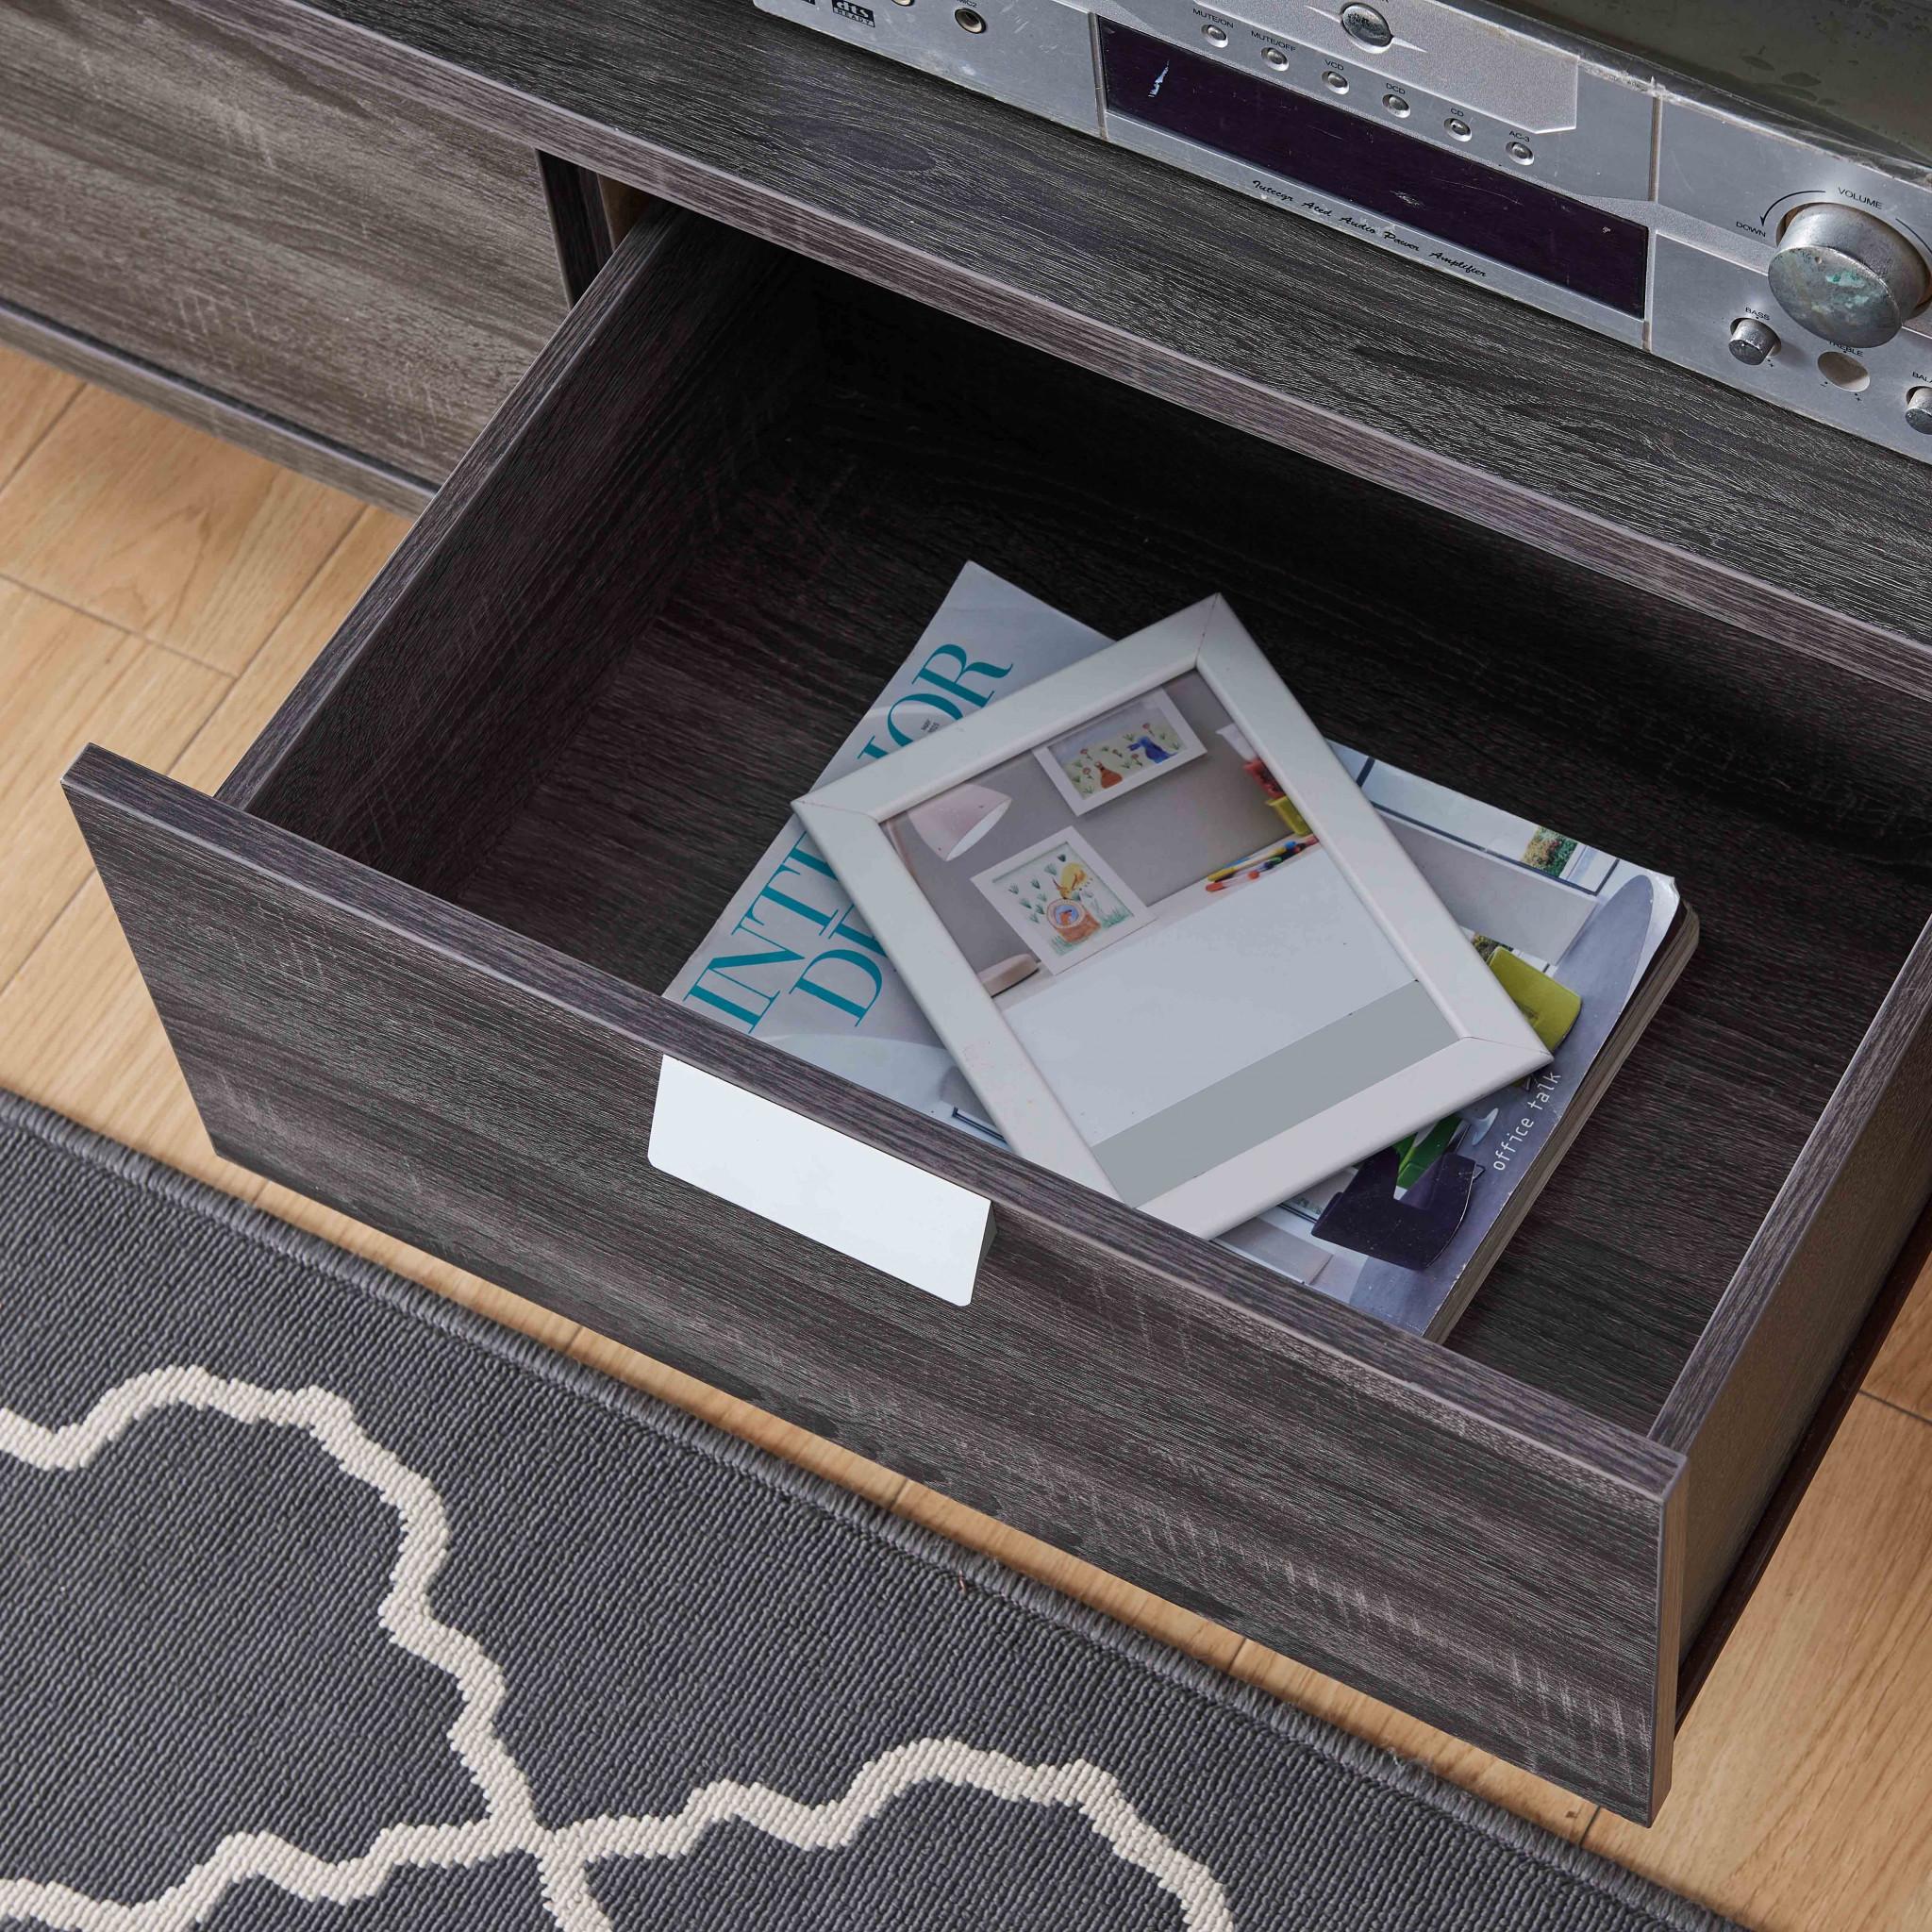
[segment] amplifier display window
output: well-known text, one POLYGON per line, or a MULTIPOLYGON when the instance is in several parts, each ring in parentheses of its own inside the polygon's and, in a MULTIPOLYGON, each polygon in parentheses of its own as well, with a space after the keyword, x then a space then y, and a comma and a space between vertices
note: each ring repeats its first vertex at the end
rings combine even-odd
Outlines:
POLYGON ((1648 228, 1456 152, 1439 149, 1388 126, 1102 19, 1099 23, 1106 97, 1109 113, 1139 122, 1438 238, 1451 249, 1484 257, 1632 316, 1644 314, 1648 228))

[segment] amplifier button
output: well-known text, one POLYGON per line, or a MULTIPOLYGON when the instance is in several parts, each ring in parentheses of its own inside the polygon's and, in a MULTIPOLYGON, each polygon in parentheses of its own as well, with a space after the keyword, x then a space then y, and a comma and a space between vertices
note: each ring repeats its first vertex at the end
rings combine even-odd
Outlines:
POLYGON ((1779 337, 1771 327, 1755 318, 1743 317, 1734 322, 1729 332, 1729 350, 1734 358, 1746 365, 1755 366, 1762 364, 1780 345, 1779 337))
POLYGON ((1374 49, 1385 48, 1391 44, 1394 37, 1391 26, 1385 16, 1373 7, 1361 4, 1350 4, 1341 8, 1340 19, 1345 32, 1359 44, 1374 49))

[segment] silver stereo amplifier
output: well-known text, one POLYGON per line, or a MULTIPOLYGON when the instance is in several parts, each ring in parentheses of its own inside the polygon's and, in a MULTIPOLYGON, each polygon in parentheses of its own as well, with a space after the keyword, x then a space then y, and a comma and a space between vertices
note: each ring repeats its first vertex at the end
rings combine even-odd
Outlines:
MULTIPOLYGON (((1570 25, 1422 0, 757 0, 760 8, 1241 191, 1908 455, 1932 459, 1932 166, 1890 125, 1854 134, 1856 116, 1818 114, 1808 128, 1784 98, 1763 108, 1576 36, 1570 25)), ((1767 23, 1817 22, 1787 40, 1818 68, 1849 43, 1830 0, 1756 0, 1744 18, 1746 59, 1766 68, 1767 23)), ((1889 61, 1882 33, 1859 50, 1864 77, 1924 105, 1932 87, 1932 32, 1899 25, 1889 61)), ((1824 92, 1816 71, 1780 76, 1824 92)))

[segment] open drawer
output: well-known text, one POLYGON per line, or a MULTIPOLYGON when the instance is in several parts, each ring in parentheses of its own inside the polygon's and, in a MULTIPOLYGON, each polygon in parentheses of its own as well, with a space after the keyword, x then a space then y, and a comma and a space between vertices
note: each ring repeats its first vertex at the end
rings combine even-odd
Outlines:
POLYGON ((1932 1183, 1924 855, 1932 833, 1932 680, 1895 655, 1863 666, 1742 634, 693 218, 657 211, 629 239, 216 800, 90 748, 68 791, 219 1150, 899 1469, 1618 1809, 1647 1819, 1667 1785, 1681 1688, 1695 1683, 1783 1482, 1932 1183), (656 997, 971 557, 1116 636, 1221 590, 1332 735, 1677 874, 1704 924, 1702 948, 1448 1344, 1425 1343, 656 997), (970 1307, 952 1307, 663 1176, 645 1158, 659 1060, 668 1054, 991 1197, 995 1234, 970 1307))

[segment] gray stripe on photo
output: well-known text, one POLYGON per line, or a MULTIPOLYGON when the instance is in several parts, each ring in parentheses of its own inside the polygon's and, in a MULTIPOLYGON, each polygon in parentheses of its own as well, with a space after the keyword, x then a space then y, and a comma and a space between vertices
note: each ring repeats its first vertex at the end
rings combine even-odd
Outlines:
POLYGON ((1458 1036, 1424 986, 1415 980, 1094 1145, 1092 1152, 1124 1200, 1138 1207, 1230 1159, 1238 1154, 1324 1111, 1354 1093, 1454 1043, 1458 1036))

